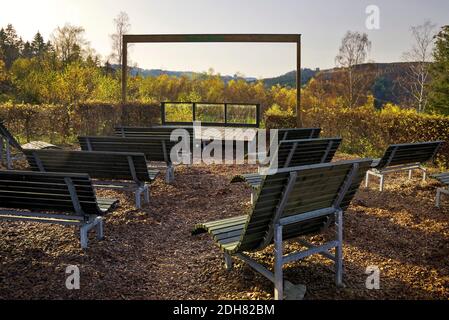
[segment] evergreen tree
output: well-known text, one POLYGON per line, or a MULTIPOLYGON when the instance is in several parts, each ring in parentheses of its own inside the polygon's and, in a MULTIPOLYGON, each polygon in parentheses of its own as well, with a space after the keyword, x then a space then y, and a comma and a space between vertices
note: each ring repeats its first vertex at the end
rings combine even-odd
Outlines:
POLYGON ((449 115, 449 25, 442 27, 442 29, 435 38, 436 40, 433 56, 434 56, 434 62, 431 68, 432 81, 430 85, 430 102, 433 110, 440 113, 449 115))
POLYGON ((49 48, 49 43, 45 43, 45 42, 40 32, 37 32, 32 41, 31 45, 33 53, 33 56, 40 57, 41 57, 46 53, 48 52, 49 48))
POLYGON ((28 41, 24 43, 22 50, 21 55, 23 58, 27 58, 29 59, 33 57, 34 55, 33 48, 32 50, 32 46, 28 41))
POLYGON ((109 61, 110 60, 107 60, 104 65, 102 69, 103 69, 103 74, 106 75, 113 75, 111 76, 115 75, 116 70, 113 68, 109 61))
POLYGON ((6 28, 0 29, 0 50, 3 56, 3 60, 7 69, 9 70, 15 60, 20 57, 21 52, 23 47, 23 42, 18 36, 14 28, 11 24, 8 24, 6 28))
POLYGON ((392 92, 393 85, 392 81, 385 77, 381 76, 381 77, 377 78, 371 89, 374 99, 374 105, 377 109, 381 109, 386 103, 397 103, 392 92))

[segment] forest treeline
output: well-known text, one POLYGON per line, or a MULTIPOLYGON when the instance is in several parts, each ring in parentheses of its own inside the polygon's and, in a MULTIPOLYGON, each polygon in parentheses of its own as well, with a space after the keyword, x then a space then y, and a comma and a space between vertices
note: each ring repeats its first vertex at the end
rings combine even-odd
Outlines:
MULTIPOLYGON (((120 33, 113 35, 114 53, 105 60, 99 57, 85 39, 83 28, 69 25, 57 28, 49 39, 45 39, 38 32, 31 41, 23 41, 11 24, 0 30, 0 116, 21 142, 37 138, 63 144, 73 144, 78 134, 110 134, 115 125, 149 125, 160 121, 160 101, 190 101, 260 103, 262 108, 264 125, 269 128, 298 126, 295 113, 296 99, 296 89, 286 86, 276 85, 268 87, 261 81, 247 81, 242 77, 226 81, 212 70, 192 76, 173 77, 163 74, 156 77, 144 77, 140 75, 128 75, 128 105, 121 105, 120 33)), ((409 93, 410 99, 397 106, 391 103, 394 93, 387 90, 389 85, 368 62, 368 55, 371 44, 367 35, 356 32, 348 32, 343 39, 341 47, 336 56, 336 68, 331 72, 320 72, 301 88, 302 126, 322 126, 324 135, 338 135, 344 137, 344 151, 367 156, 379 156, 389 143, 435 140, 449 140, 449 26, 444 26, 430 38, 422 39, 433 26, 427 23, 412 30, 415 41, 412 47, 407 67, 390 71, 401 75, 402 80, 396 84, 409 93), (412 55, 422 49, 422 58, 412 55)), ((439 159, 441 165, 449 166, 449 147, 445 147, 439 159)), ((121 25, 120 32, 126 31, 126 23, 121 25)))
MULTIPOLYGON (((44 39, 38 31, 31 41, 24 41, 17 33, 12 25, 8 25, 0 30, 0 102, 40 104, 50 104, 77 105, 88 102, 116 103, 120 101, 121 71, 116 67, 112 67, 113 63, 121 60, 116 55, 109 57, 104 63, 85 39, 83 28, 67 24, 63 27, 58 27, 49 39, 44 39)), ((211 70, 191 77, 186 76, 176 77, 162 75, 155 77, 129 76, 128 87, 128 100, 143 103, 158 103, 162 101, 182 101, 237 102, 260 103, 264 111, 272 107, 289 112, 293 112, 296 102, 296 89, 277 85, 268 87, 261 81, 248 82, 241 78, 226 82, 217 74, 211 70)), ((320 106, 355 107, 365 105, 371 95, 375 96, 373 107, 380 108, 387 103, 395 100, 387 80, 381 77, 368 67, 360 68, 360 65, 366 62, 366 57, 371 44, 366 35, 349 32, 342 41, 342 46, 336 58, 337 70, 331 73, 318 73, 302 90, 303 108, 315 108, 320 106), (363 59, 357 60, 349 59, 355 54, 363 59)), ((411 64, 410 70, 404 70, 404 81, 398 84, 404 90, 409 90, 410 100, 401 102, 401 107, 415 109, 419 112, 449 114, 449 26, 444 26, 434 37, 426 50, 428 56, 431 44, 431 58, 426 57, 411 64)), ((419 38, 423 30, 416 27, 415 32, 419 38)), ((419 28, 426 28, 425 24, 419 28)))

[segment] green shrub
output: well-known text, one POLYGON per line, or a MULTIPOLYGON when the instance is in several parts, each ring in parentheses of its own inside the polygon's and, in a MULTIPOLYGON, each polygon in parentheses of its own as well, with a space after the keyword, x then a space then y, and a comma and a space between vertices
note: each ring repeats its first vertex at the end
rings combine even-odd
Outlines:
MULTIPOLYGON (((322 137, 340 136, 344 139, 340 150, 349 153, 369 157, 380 157, 390 144, 441 140, 447 141, 437 157, 437 163, 442 166, 449 167, 449 117, 440 115, 421 114, 411 110, 405 110, 388 104, 382 111, 376 111, 373 107, 347 108, 330 107, 324 108, 311 108, 303 111, 303 117, 304 127, 322 127, 322 137)), ((296 116, 285 112, 277 113, 265 113, 265 121, 267 129, 296 127, 296 116)))
POLYGON ((76 107, 72 105, 49 105, 15 104, 9 103, 0 104, 0 119, 4 120, 6 125, 19 140, 21 142, 28 142, 32 140, 43 140, 58 144, 75 143, 78 135, 107 135, 112 134, 114 126, 120 125, 135 126, 147 126, 160 123, 160 106, 155 104, 128 103, 124 105, 120 104, 93 103, 82 104, 76 107))

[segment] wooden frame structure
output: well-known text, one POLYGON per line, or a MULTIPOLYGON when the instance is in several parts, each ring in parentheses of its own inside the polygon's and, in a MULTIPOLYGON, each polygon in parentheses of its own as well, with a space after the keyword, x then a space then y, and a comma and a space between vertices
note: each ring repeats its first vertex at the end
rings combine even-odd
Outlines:
MULTIPOLYGON (((123 35, 122 48, 122 66, 127 66, 127 52, 129 43, 295 43, 297 47, 296 54, 296 59, 297 63, 296 68, 297 74, 296 81, 297 93, 296 110, 298 125, 302 125, 300 109, 301 83, 301 34, 154 34, 152 35, 123 35)), ((122 103, 125 103, 127 98, 127 84, 128 68, 122 68, 122 103)))

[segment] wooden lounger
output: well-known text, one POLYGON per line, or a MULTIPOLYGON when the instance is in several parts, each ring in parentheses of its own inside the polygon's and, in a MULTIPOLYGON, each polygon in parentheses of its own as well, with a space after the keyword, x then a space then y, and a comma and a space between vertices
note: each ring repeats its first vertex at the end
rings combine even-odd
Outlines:
MULTIPOLYGON (((276 130, 277 139, 273 141, 267 137, 267 139, 271 142, 266 151, 268 155, 272 152, 275 152, 281 141, 292 140, 298 140, 315 139, 319 138, 321 132, 321 128, 281 128, 281 129, 273 129, 267 130, 267 134, 271 137, 274 131, 276 130)), ((258 156, 261 152, 260 150, 254 154, 250 153, 247 154, 247 158, 253 155, 258 156)))
MULTIPOLYGON (((298 140, 280 141, 277 152, 277 163, 273 164, 280 168, 285 168, 306 165, 331 162, 342 141, 342 138, 326 138, 322 139, 314 139, 298 140)), ((255 190, 260 186, 263 177, 261 173, 253 173, 234 176, 230 183, 236 183, 243 182, 249 184, 253 189, 253 198, 255 190)))
POLYGON ((278 139, 279 141, 288 140, 293 140, 314 139, 319 138, 321 132, 321 128, 285 128, 281 129, 278 129, 278 139))
POLYGON ((376 176, 380 178, 380 184, 379 188, 382 192, 384 189, 384 176, 387 174, 402 171, 409 171, 409 179, 411 179, 413 170, 421 170, 423 173, 423 180, 426 180, 427 175, 427 171, 423 164, 433 160, 444 142, 445 141, 436 141, 434 142, 425 142, 417 143, 399 144, 391 145, 386 151, 383 157, 374 161, 371 169, 367 171, 365 186, 368 187, 370 175, 376 176))
POLYGON ((94 151, 90 152, 84 151, 52 150, 23 150, 30 166, 33 171, 50 172, 62 172, 87 173, 92 179, 108 180, 106 181, 95 181, 95 187, 116 189, 131 188, 135 193, 135 202, 137 208, 141 208, 141 196, 144 195, 145 202, 149 204, 149 186, 159 173, 159 170, 149 170, 147 166, 145 157, 143 153, 131 153, 109 152, 94 151), (129 181, 124 184, 118 181, 129 181))
POLYGON ((167 165, 166 180, 170 184, 174 179, 174 167, 171 158, 171 149, 179 142, 175 141, 171 141, 168 136, 138 137, 93 136, 91 137, 78 137, 81 148, 84 151, 99 151, 120 152, 143 153, 149 162, 163 162, 167 165))
POLYGON ((180 127, 176 126, 163 126, 141 127, 132 127, 120 126, 114 128, 114 135, 122 137, 146 137, 166 135, 170 136, 173 131, 177 129, 182 129, 187 130, 191 137, 193 138, 194 132, 193 126, 184 126, 180 127))
POLYGON ((256 197, 252 212, 247 215, 216 221, 198 224, 192 232, 194 235, 208 232, 224 254, 227 269, 232 267, 232 256, 241 259, 270 280, 275 283, 275 299, 282 299, 284 284, 282 269, 283 265, 319 253, 335 262, 337 285, 342 285, 343 266, 342 259, 343 233, 343 213, 348 207, 352 199, 371 164, 371 158, 358 160, 280 169, 273 174, 264 177, 256 197), (283 255, 283 241, 300 237, 316 234, 335 223, 337 227, 336 239, 319 246, 313 245, 304 240, 300 242, 308 248, 306 251, 294 252, 287 255, 283 255), (274 250, 275 260, 273 273, 245 253, 259 251, 274 243, 274 250), (328 251, 335 248, 335 255, 328 251))
POLYGON ((108 199, 96 198, 91 179, 87 174, 14 171, 1 171, 0 172, 0 219, 48 223, 80 226, 80 232, 81 248, 88 248, 88 231, 96 227, 98 240, 103 238, 103 216, 115 207, 118 201, 114 199, 108 199))

